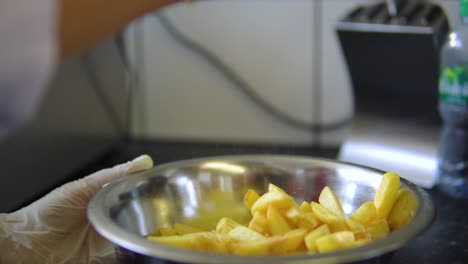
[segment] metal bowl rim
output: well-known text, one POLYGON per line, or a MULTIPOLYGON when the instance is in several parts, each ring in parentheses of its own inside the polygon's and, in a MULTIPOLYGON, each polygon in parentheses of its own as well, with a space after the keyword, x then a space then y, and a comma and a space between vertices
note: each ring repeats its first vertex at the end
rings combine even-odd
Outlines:
MULTIPOLYGON (((106 196, 116 187, 124 183, 127 178, 141 176, 142 172, 128 176, 123 180, 114 182, 105 186, 93 197, 88 206, 87 213, 90 223, 99 234, 117 246, 136 253, 154 258, 187 263, 262 263, 266 262, 273 263, 307 263, 311 261, 316 261, 320 263, 339 263, 356 261, 368 259, 389 253, 400 248, 407 242, 425 231, 433 221, 435 214, 435 206, 429 194, 420 187, 402 178, 401 182, 416 195, 420 205, 412 221, 405 227, 392 233, 387 237, 359 247, 328 253, 295 255, 289 256, 245 256, 227 255, 198 252, 180 249, 156 243, 121 228, 108 217, 104 209, 104 201, 106 196)), ((156 172, 187 165, 216 160, 230 161, 237 160, 249 161, 256 160, 262 160, 266 161, 274 159, 302 161, 307 162, 323 162, 338 165, 343 165, 384 175, 384 171, 366 166, 331 159, 289 155, 251 154, 253 155, 234 155, 216 156, 183 160, 164 164, 155 167, 149 172, 156 172)))

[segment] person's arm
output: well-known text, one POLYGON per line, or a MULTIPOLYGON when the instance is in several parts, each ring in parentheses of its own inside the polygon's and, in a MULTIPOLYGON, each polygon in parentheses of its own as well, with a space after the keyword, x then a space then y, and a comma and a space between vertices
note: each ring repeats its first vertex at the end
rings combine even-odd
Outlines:
POLYGON ((111 1, 103 0, 59 0, 59 28, 59 58, 62 59, 76 54, 92 46, 98 42, 116 33, 134 19, 144 14, 180 0, 115 0, 111 1))

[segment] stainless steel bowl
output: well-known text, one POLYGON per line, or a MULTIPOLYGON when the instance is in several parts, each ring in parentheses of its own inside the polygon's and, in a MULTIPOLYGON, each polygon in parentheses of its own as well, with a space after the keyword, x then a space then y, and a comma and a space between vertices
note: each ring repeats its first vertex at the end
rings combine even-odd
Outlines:
MULTIPOLYGON (((372 200, 384 172, 371 168, 330 160, 290 156, 268 155, 248 155, 244 156, 227 156, 188 160, 158 166, 149 171, 133 175, 107 185, 95 195, 88 207, 88 217, 97 232, 116 245, 119 262, 134 263, 293 263, 345 263, 375 260, 380 263, 382 256, 387 256, 421 233, 431 224, 435 211, 433 203, 429 195, 420 188, 402 178, 401 185, 412 191, 417 198, 419 205, 413 220, 404 228, 391 234, 387 237, 364 246, 327 254, 312 254, 289 256, 246 257, 205 253, 183 250, 148 241, 144 236, 152 233, 160 227, 168 226, 185 219, 197 216, 202 200, 213 190, 228 194, 235 202, 241 203, 245 191, 250 187, 262 192, 267 190, 268 183, 273 183, 284 189, 298 201, 305 201, 317 200, 317 196, 324 186, 329 186, 339 197, 347 214, 358 208, 363 202, 372 200)), ((223 208, 212 208, 209 210, 223 210, 223 208)))

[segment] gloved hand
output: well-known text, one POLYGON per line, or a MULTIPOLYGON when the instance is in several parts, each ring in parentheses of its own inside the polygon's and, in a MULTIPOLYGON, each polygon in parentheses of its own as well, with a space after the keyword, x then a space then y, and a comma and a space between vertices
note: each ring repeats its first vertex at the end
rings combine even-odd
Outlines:
POLYGON ((112 263, 114 259, 114 250, 111 244, 99 236, 88 223, 86 212, 88 203, 93 196, 103 185, 132 173, 149 169, 153 167, 153 161, 149 156, 145 155, 124 164, 118 165, 110 169, 104 169, 87 177, 64 185, 54 190, 44 197, 28 206, 10 214, 0 214, 0 263, 23 263, 27 264, 42 263, 112 263))

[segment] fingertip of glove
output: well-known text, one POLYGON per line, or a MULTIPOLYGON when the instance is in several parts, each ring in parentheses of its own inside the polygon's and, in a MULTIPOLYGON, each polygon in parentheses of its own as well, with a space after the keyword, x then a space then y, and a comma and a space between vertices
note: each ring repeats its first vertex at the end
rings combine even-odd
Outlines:
POLYGON ((129 162, 127 166, 127 172, 130 173, 134 173, 146 170, 151 169, 154 165, 152 158, 148 155, 142 155, 138 157, 129 162))

